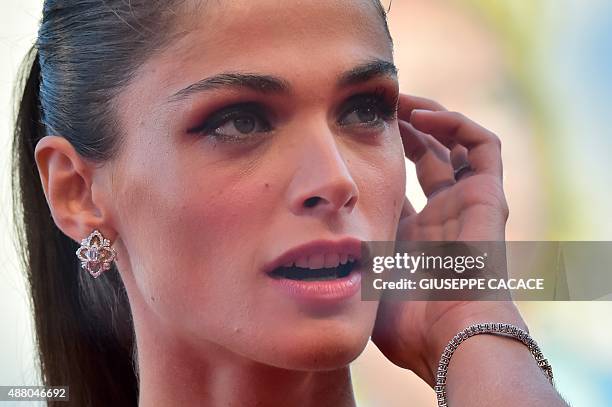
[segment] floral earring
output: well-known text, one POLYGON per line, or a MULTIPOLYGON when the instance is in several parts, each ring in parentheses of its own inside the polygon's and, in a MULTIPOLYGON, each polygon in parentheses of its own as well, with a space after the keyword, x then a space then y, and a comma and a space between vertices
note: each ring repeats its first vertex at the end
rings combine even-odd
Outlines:
POLYGON ((98 230, 94 230, 89 236, 81 241, 81 246, 76 252, 76 254, 81 263, 82 268, 90 273, 95 278, 105 271, 111 268, 111 263, 116 259, 116 252, 111 246, 111 242, 102 235, 98 230))

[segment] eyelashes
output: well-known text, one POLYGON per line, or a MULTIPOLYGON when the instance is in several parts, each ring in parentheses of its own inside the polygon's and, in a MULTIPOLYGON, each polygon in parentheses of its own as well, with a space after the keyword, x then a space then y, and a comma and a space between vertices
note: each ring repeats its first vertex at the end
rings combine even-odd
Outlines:
POLYGON ((358 120, 355 124, 370 126, 377 124, 377 119, 387 122, 397 119, 398 103, 397 97, 390 102, 386 89, 382 88, 376 88, 374 92, 358 94, 349 98, 347 102, 348 106, 341 115, 341 125, 350 125, 348 118, 354 113, 353 118, 358 120))
MULTIPOLYGON (((187 132, 213 138, 223 142, 244 142, 253 141, 274 130, 273 122, 274 116, 270 110, 263 104, 258 102, 244 102, 233 104, 218 110, 209 115, 197 126, 188 130, 187 132)), ((384 128, 385 124, 396 119, 398 107, 398 97, 393 98, 389 96, 386 88, 380 87, 372 91, 355 94, 344 101, 337 112, 337 124, 346 131, 355 130, 356 132, 371 131, 384 128)))
POLYGON ((245 102, 231 105, 216 111, 210 115, 199 125, 189 130, 188 133, 193 133, 205 136, 211 136, 226 141, 240 142, 246 137, 253 137, 248 134, 255 133, 266 133, 272 130, 272 126, 269 119, 265 106, 256 102, 245 102))

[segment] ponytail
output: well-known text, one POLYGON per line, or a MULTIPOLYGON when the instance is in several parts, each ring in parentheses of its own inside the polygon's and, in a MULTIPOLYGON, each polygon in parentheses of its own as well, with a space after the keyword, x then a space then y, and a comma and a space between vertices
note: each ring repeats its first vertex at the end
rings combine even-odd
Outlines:
POLYGON ((54 223, 46 200, 34 158, 34 147, 45 134, 39 96, 41 76, 40 63, 36 47, 32 47, 23 61, 15 89, 16 100, 14 138, 12 152, 12 182, 15 229, 20 249, 19 255, 24 268, 34 315, 38 361, 44 386, 69 386, 69 402, 49 402, 48 406, 136 406, 138 398, 137 374, 133 354, 135 350, 133 325, 125 288, 115 268, 93 283, 88 274, 82 271, 75 254, 78 244, 61 232, 54 223))

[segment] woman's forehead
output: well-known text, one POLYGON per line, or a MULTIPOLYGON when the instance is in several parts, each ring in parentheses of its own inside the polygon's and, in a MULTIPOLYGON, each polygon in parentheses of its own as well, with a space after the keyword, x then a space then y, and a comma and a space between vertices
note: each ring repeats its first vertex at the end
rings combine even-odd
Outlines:
MULTIPOLYGON (((212 1, 190 0, 182 3, 173 14, 180 19, 181 24, 211 25, 212 29, 222 26, 238 29, 244 26, 259 24, 284 23, 290 26, 306 21, 310 23, 329 27, 329 24, 349 19, 357 26, 361 25, 372 19, 379 19, 375 24, 383 24, 379 0, 235 0, 218 0, 212 1)), ((346 29, 350 27, 342 27, 346 29)))
MULTIPOLYGON (((257 43, 262 45, 273 46, 282 41, 290 43, 294 46, 315 45, 317 41, 324 42, 342 35, 354 38, 356 42, 366 40, 374 41, 378 40, 389 46, 384 21, 373 0, 311 0, 307 1, 289 0, 229 0, 208 1, 196 8, 184 8, 178 19, 177 30, 187 36, 179 45, 175 51, 186 52, 196 44, 204 45, 213 52, 218 52, 220 48, 239 49, 243 52, 247 52, 257 43)), ((201 47, 194 47, 201 52, 201 47)))
POLYGON ((315 85, 311 80, 335 80, 340 74, 368 61, 381 60, 392 61, 392 49, 385 30, 384 22, 371 1, 348 0, 314 1, 239 0, 207 2, 207 6, 184 10, 186 17, 177 24, 183 31, 179 38, 150 59, 140 68, 139 81, 133 84, 143 88, 149 94, 146 100, 157 100, 168 97, 188 85, 204 78, 226 72, 244 72, 273 75, 291 81, 300 81, 315 85))

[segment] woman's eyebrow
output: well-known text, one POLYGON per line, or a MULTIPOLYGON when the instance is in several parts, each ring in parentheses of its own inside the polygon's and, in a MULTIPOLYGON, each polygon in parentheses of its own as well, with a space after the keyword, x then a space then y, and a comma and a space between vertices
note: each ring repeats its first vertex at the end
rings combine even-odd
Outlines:
POLYGON ((366 82, 377 77, 388 76, 396 80, 398 69, 391 61, 384 60, 376 58, 356 66, 340 75, 338 82, 338 87, 343 87, 366 82))
MULTIPOLYGON (((269 75, 253 73, 229 72, 219 74, 203 79, 180 90, 169 97, 168 102, 173 103, 189 97, 194 94, 209 90, 224 88, 231 88, 235 89, 246 88, 261 93, 289 93, 292 89, 291 85, 285 79, 269 75)), ((337 82, 337 87, 344 87, 366 82, 372 79, 383 76, 388 76, 394 79, 397 79, 397 68, 392 62, 376 58, 355 66, 339 75, 337 82)))

